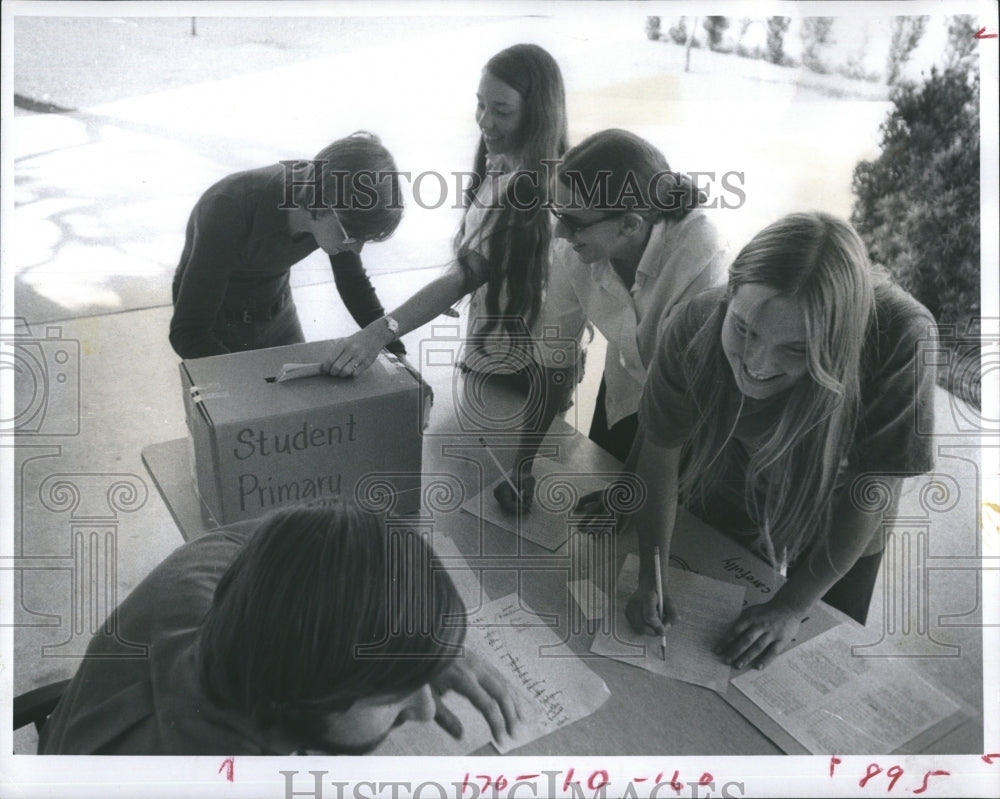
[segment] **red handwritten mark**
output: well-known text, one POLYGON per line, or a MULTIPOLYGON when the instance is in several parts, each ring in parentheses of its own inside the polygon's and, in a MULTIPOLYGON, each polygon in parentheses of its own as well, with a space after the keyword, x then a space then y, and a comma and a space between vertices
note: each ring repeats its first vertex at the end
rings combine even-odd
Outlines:
POLYGON ((679 780, 679 771, 676 769, 670 782, 670 787, 678 793, 678 794, 682 791, 683 787, 682 783, 679 780))
POLYGON ((992 753, 990 754, 983 754, 982 759, 988 764, 993 764, 993 758, 997 758, 1000 759, 1000 753, 992 753))
POLYGON ((891 778, 887 790, 891 791, 900 777, 904 773, 902 768, 898 765, 894 765, 886 771, 886 775, 891 778))
POLYGON ((566 792, 569 790, 570 785, 574 782, 572 779, 575 770, 571 767, 568 771, 563 785, 563 791, 566 792))
POLYGON ((835 766, 841 764, 842 760, 836 756, 832 756, 830 760, 830 777, 832 778, 834 775, 835 766))
POLYGON ((882 772, 882 768, 875 763, 870 763, 866 770, 866 774, 859 782, 860 787, 865 787, 868 781, 882 772))
POLYGON ((942 770, 932 770, 934 771, 929 771, 924 775, 923 782, 920 788, 913 790, 913 793, 919 794, 925 792, 928 786, 928 781, 931 776, 943 776, 950 775, 950 772, 942 770))
POLYGON ((706 772, 699 778, 699 785, 704 786, 708 785, 713 782, 714 778, 710 773, 706 772))
POLYGON ((517 776, 515 781, 522 781, 535 779, 541 775, 538 774, 530 774, 526 775, 517 776))
POLYGON ((982 39, 997 38, 998 34, 995 33, 991 34, 985 34, 986 28, 985 26, 980 29, 974 34, 974 38, 978 39, 982 39))
POLYGON ((226 758, 218 769, 217 773, 221 773, 224 768, 226 769, 226 779, 232 783, 234 780, 234 757, 226 758))
POLYGON ((590 776, 587 781, 587 787, 592 790, 599 790, 610 783, 609 775, 606 770, 595 770, 590 776), (603 780, 598 784, 596 780, 603 780))

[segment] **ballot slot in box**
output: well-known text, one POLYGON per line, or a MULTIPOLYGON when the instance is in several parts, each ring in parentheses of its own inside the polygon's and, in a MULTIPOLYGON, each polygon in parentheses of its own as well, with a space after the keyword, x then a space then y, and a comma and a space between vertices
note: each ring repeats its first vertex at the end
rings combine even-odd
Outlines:
POLYGON ((205 507, 223 524, 258 517, 275 508, 337 497, 366 505, 366 494, 382 509, 389 505, 395 514, 419 509, 423 425, 427 411, 419 377, 394 356, 383 351, 369 369, 354 378, 336 378, 325 374, 278 382, 284 364, 322 361, 329 351, 329 342, 311 342, 248 352, 185 360, 180 363, 194 484, 205 507), (384 502, 387 490, 396 495, 393 503, 384 502))

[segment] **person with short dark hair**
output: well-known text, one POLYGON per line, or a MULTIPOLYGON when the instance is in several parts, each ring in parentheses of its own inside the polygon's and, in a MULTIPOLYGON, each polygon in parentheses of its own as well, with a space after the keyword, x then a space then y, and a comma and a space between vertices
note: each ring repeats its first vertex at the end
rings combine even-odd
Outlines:
POLYGON ((499 672, 461 648, 465 637, 464 606, 452 582, 421 537, 413 531, 389 533, 379 518, 347 504, 281 509, 259 520, 206 534, 181 546, 147 576, 118 607, 105 628, 116 633, 95 635, 78 670, 40 736, 40 754, 280 755, 309 750, 333 754, 361 754, 373 750, 395 727, 407 720, 438 720, 451 734, 460 734, 460 724, 438 700, 438 692, 455 688, 484 713, 496 737, 514 730, 520 717, 513 697, 499 672))
MULTIPOLYGON (((231 174, 210 187, 197 202, 188 220, 184 247, 172 284, 174 310, 169 333, 171 345, 180 358, 195 358, 303 342, 304 338, 289 286, 290 268, 320 247, 329 255, 336 286, 350 315, 361 328, 384 315, 384 310, 359 256, 364 242, 386 240, 397 228, 403 211, 392 177, 397 168, 392 156, 374 134, 360 131, 329 144, 310 162, 283 162, 231 174)), ((406 354, 401 341, 386 345, 394 354, 406 354)))

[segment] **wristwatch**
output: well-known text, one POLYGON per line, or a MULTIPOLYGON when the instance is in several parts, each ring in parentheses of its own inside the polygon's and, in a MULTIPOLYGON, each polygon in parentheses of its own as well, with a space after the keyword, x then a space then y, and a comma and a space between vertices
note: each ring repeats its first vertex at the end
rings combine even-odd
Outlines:
POLYGON ((386 314, 383 318, 386 324, 386 325, 392 336, 392 340, 395 341, 398 336, 399 328, 399 323, 392 317, 386 314))

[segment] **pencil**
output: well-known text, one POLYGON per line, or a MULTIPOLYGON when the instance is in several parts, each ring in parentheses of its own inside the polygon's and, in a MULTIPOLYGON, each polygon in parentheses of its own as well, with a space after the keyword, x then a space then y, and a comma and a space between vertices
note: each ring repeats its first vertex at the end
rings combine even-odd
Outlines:
POLYGON ((515 496, 520 498, 520 492, 508 475, 504 468, 492 451, 483 437, 480 437, 479 440, 489 456, 495 464, 500 472, 501 475, 514 492, 515 496))
MULTIPOLYGON (((657 612, 662 624, 662 618, 664 599, 662 585, 662 573, 660 559, 660 549, 656 545, 653 552, 656 584, 657 604, 657 612)), ((665 661, 666 645, 665 633, 661 633, 660 640, 660 645, 661 659, 665 661)))

